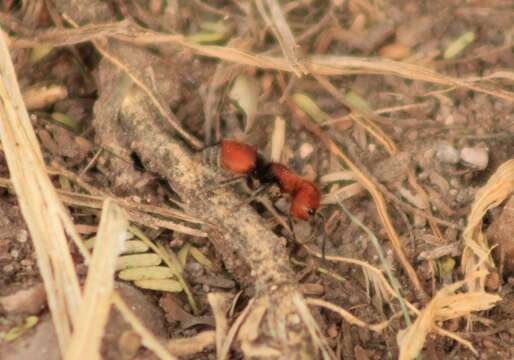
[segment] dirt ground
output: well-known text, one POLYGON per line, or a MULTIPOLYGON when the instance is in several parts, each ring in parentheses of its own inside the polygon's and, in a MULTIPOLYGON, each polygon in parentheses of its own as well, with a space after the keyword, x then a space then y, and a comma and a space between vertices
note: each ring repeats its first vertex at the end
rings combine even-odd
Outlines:
MULTIPOLYGON (((260 277, 239 260, 238 247, 205 236, 204 229, 189 218, 197 216, 195 205, 181 206, 186 196, 199 196, 181 169, 161 169, 161 154, 142 143, 119 118, 127 117, 124 100, 132 96, 131 76, 140 77, 181 128, 173 127, 162 112, 158 116, 163 133, 172 134, 200 165, 201 147, 219 142, 223 138, 236 138, 256 146, 265 157, 278 148, 281 162, 318 185, 323 197, 319 220, 293 222, 296 244, 287 228, 290 197, 276 198, 270 194, 251 202, 260 220, 281 240, 277 247, 286 249, 288 269, 305 296, 324 300, 345 309, 369 325, 392 319, 385 330, 378 332, 352 324, 325 308, 310 309, 335 358, 356 359, 399 358, 398 333, 406 327, 399 302, 383 291, 366 271, 353 264, 329 260, 331 255, 362 260, 382 270, 388 263, 404 298, 421 310, 443 287, 463 279, 463 236, 477 192, 514 153, 514 93, 513 80, 514 1, 297 1, 279 2, 297 44, 294 56, 284 51, 288 42, 273 25, 273 8, 267 21, 256 3, 235 1, 121 0, 84 2, 12 1, 1 2, 0 25, 14 42, 10 49, 18 80, 54 186, 66 193, 92 195, 87 201, 71 195, 63 199, 82 237, 91 243, 98 229, 101 199, 109 195, 154 212, 129 218, 152 241, 172 250, 183 264, 183 274, 199 309, 194 309, 182 288, 168 291, 152 290, 118 277, 116 286, 146 326, 163 341, 194 336, 216 327, 216 320, 206 295, 220 291, 231 295, 230 323, 262 289, 253 283, 260 277), (420 282, 418 289, 400 259, 372 196, 349 174, 350 170, 320 136, 318 130, 341 148, 378 188, 386 200, 388 213, 405 255, 420 282), (69 16, 80 26, 126 21, 157 34, 180 34, 195 47, 178 42, 137 42, 134 36, 104 38, 99 29, 71 34, 64 32, 73 28, 69 16), (330 55, 380 60, 384 62, 350 66, 340 73, 301 74, 301 62, 330 55), (223 51, 227 46, 254 54, 298 60, 298 67, 250 63, 223 51), (308 241, 309 248, 319 249, 325 236, 327 260, 321 261, 298 242, 308 241), (435 72, 423 77, 413 69, 397 70, 391 64, 417 65, 435 72), (345 209, 372 232, 380 246, 347 214, 345 209), (120 59, 127 68, 112 65, 108 53, 120 59), (168 213, 168 209, 185 210, 184 218, 168 213)), ((11 186, 3 149, 0 155, 0 355, 2 359, 59 358, 59 349, 51 324, 33 243, 11 186)), ((436 323, 470 342, 477 354, 451 338, 431 332, 424 343, 423 359, 514 359, 514 288, 513 201, 503 201, 485 214, 481 228, 496 246, 485 290, 502 298, 489 310, 436 323)), ((155 357, 119 314, 112 314, 103 342, 102 355, 107 359, 145 359, 155 357)), ((217 352, 211 344, 185 358, 214 360, 217 352)), ((74 246, 72 255, 81 281, 85 279, 88 267, 74 246)), ((245 207, 250 198, 241 185, 230 185, 224 191, 234 192, 245 207)), ((243 350, 234 344, 230 358, 243 358, 243 350)), ((235 225, 245 213, 230 213, 235 225)), ((219 180, 231 176, 217 169, 219 180)))

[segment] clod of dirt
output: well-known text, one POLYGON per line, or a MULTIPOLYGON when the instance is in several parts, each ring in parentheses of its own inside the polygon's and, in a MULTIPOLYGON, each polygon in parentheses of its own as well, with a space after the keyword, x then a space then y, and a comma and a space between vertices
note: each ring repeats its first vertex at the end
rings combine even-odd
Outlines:
POLYGON ((439 161, 443 163, 452 164, 456 164, 459 162, 460 158, 459 152, 451 145, 447 143, 441 143, 437 146, 436 155, 439 161))
POLYGON ((514 239, 512 235, 514 232, 514 197, 511 197, 505 205, 501 213, 493 222, 487 231, 487 235, 492 245, 498 245, 493 251, 497 265, 504 260, 504 273, 508 275, 514 274, 514 239))
POLYGON ((182 304, 180 304, 172 294, 164 294, 159 301, 159 305, 164 311, 167 322, 172 324, 178 322, 184 323, 182 322, 190 321, 194 316, 185 311, 182 304))
MULTIPOLYGON (((154 303, 150 298, 138 289, 125 283, 117 282, 115 288, 123 299, 137 316, 140 321, 154 334, 161 334, 165 333, 162 312, 154 303)), ((124 355, 133 351, 133 349, 119 348, 127 343, 122 338, 127 336, 127 331, 132 331, 131 325, 125 321, 121 314, 113 308, 111 311, 110 318, 103 338, 102 355, 104 359, 122 359, 124 355)), ((131 347, 136 345, 131 343, 131 347)))
POLYGON ((376 178, 381 182, 388 183, 398 182, 399 184, 406 176, 407 170, 411 162, 411 158, 408 152, 401 152, 391 157, 386 159, 380 163, 373 169, 373 173, 376 178))
POLYGON ((225 278, 221 276, 211 275, 202 275, 204 276, 199 276, 194 279, 194 282, 204 285, 217 288, 224 289, 231 289, 235 288, 235 282, 229 279, 225 278))
POLYGON ((460 153, 460 157, 463 163, 479 170, 483 170, 487 168, 489 161, 489 154, 487 149, 482 147, 464 147, 460 153))
POLYGON ((298 152, 301 159, 307 159, 314 151, 314 147, 312 144, 305 142, 299 148, 298 152))
POLYGON ((405 58, 410 55, 411 50, 410 49, 410 48, 400 43, 393 43, 383 47, 379 50, 379 54, 380 56, 381 57, 393 60, 400 60, 405 58))
POLYGON ((119 339, 118 346, 120 350, 121 354, 121 359, 132 359, 142 345, 142 341, 140 335, 135 332, 136 331, 130 330, 126 330, 128 331, 123 332, 119 339))
POLYGON ((27 289, 20 290, 10 295, 0 297, 0 307, 6 313, 10 315, 34 315, 39 313, 43 309, 46 304, 46 294, 43 283, 40 283, 27 289))
MULTIPOLYGON (((40 318, 40 323, 31 331, 11 343, 0 346, 0 359, 9 360, 22 360, 43 359, 47 360, 60 359, 59 347, 51 318, 47 313, 40 318)), ((132 326, 126 322, 118 311, 114 310, 111 314, 103 341, 103 359, 126 359, 128 354, 135 354, 139 346, 137 337, 131 336, 132 326)), ((126 302, 137 315, 140 321, 151 331, 156 334, 164 334, 164 325, 162 319, 162 313, 156 305, 145 295, 139 290, 129 285, 122 283, 116 283, 115 287, 126 302)), ((27 294, 40 292, 39 288, 42 284, 28 290, 22 290, 14 295, 24 292, 27 294)))

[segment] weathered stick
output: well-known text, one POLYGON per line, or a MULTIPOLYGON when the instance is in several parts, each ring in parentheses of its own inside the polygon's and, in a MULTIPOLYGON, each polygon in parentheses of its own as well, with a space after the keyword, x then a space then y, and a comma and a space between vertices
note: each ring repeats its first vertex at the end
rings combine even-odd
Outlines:
MULTIPOLYGON (((294 278, 294 274, 289 265, 285 247, 285 240, 277 236, 267 227, 262 218, 249 205, 243 205, 242 198, 228 188, 205 194, 201 190, 213 184, 216 172, 205 166, 178 140, 161 129, 155 116, 156 112, 143 93, 136 89, 128 92, 121 107, 119 123, 127 137, 126 142, 139 157, 148 170, 160 174, 167 179, 174 190, 181 196, 186 212, 202 220, 207 224, 204 229, 232 275, 242 284, 255 284, 257 301, 254 307, 267 306, 267 312, 258 331, 267 341, 266 345, 276 349, 281 349, 284 356, 295 358, 302 352, 312 356, 316 346, 311 345, 306 327, 298 326, 301 318, 297 313, 297 307, 293 302, 294 297, 298 298, 299 292, 294 278), (284 330, 285 339, 269 326, 278 326, 284 330), (273 321, 264 321, 267 317, 273 321), (304 346, 296 346, 301 342, 304 346)), ((261 337, 255 334, 255 341, 261 337)))

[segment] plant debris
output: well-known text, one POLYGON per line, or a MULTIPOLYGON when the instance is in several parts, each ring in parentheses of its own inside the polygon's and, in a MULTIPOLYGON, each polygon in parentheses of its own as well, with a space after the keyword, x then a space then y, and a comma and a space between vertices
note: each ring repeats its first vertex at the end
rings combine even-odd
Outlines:
POLYGON ((36 0, 4 2, 0 8, 0 136, 0 358, 76 358, 87 351, 94 359, 265 358, 381 359, 386 358, 513 358, 514 285, 512 227, 514 110, 511 2, 476 2, 364 1, 167 1, 36 0), (202 154, 216 154, 217 144, 227 137, 256 147, 265 161, 281 163, 321 189, 321 205, 309 221, 288 217, 294 194, 247 179, 236 179, 202 154))

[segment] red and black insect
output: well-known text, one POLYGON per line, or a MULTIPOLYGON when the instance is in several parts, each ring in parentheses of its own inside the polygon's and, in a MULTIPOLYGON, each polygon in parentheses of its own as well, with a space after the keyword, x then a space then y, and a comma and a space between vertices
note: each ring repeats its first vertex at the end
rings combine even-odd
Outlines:
POLYGON ((258 180, 264 186, 268 186, 274 184, 278 185, 282 193, 290 194, 292 198, 290 210, 290 214, 294 219, 307 220, 315 214, 320 205, 321 193, 314 183, 299 176, 286 166, 279 163, 266 161, 254 146, 231 140, 224 139, 221 143, 221 150, 219 154, 218 163, 220 167, 235 174, 240 175, 248 176, 258 180))
MULTIPOLYGON (((314 218, 320 206, 321 194, 317 186, 312 182, 301 177, 288 167, 279 163, 266 161, 258 151, 256 147, 233 140, 224 139, 221 143, 217 153, 209 152, 207 156, 212 164, 214 156, 216 165, 234 174, 247 177, 258 180, 263 188, 276 184, 282 193, 291 195, 291 203, 289 213, 290 217, 301 220, 310 220, 314 218)), ((324 245, 323 243, 322 253, 324 258, 324 245)))

